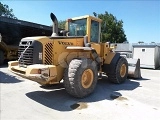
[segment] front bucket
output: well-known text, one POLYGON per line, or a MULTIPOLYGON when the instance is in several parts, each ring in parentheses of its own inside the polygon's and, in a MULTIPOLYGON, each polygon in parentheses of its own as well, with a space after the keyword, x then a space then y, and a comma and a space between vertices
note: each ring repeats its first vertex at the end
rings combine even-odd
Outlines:
POLYGON ((135 78, 135 79, 142 78, 141 76, 140 65, 140 59, 137 59, 127 58, 128 64, 128 77, 135 78))

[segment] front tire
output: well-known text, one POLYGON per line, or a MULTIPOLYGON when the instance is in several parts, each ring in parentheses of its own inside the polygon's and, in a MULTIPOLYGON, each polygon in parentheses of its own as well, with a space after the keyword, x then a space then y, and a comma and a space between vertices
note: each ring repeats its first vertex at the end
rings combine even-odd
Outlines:
POLYGON ((123 57, 120 57, 117 62, 114 70, 114 73, 110 74, 112 73, 109 73, 107 74, 109 81, 117 84, 123 83, 127 78, 128 74, 128 64, 127 60, 123 57))
POLYGON ((66 68, 64 75, 64 86, 67 92, 71 95, 75 97, 82 98, 86 96, 87 96, 93 92, 97 83, 98 75, 97 66, 95 62, 90 59, 74 59, 70 62, 69 67, 70 68, 66 68))

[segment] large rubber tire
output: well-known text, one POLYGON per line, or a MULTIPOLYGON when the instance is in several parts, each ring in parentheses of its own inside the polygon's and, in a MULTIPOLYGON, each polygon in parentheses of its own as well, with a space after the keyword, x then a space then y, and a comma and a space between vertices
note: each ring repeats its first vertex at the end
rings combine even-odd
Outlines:
POLYGON ((114 73, 110 74, 112 73, 108 73, 107 75, 110 82, 118 84, 122 83, 127 79, 128 73, 128 64, 127 60, 123 57, 120 57, 117 62, 114 70, 114 73))
POLYGON ((86 96, 87 96, 93 92, 97 83, 98 77, 98 75, 97 66, 95 62, 89 59, 74 59, 70 62, 69 67, 70 68, 66 68, 64 75, 64 79, 63 77, 64 82, 64 86, 67 92, 71 95, 75 97, 82 98, 86 96))
POLYGON ((4 55, 3 51, 0 50, 0 65, 3 65, 4 61, 4 55))

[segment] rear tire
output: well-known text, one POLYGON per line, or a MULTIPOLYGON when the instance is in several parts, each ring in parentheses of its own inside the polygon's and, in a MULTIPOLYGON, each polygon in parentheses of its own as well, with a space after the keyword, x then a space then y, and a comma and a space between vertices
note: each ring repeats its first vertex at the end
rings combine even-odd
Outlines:
POLYGON ((110 82, 118 84, 122 83, 127 79, 128 73, 128 64, 127 60, 123 57, 120 57, 116 64, 116 66, 114 70, 114 73, 110 74, 112 73, 108 73, 107 75, 110 82))
POLYGON ((3 51, 0 50, 0 65, 3 65, 4 61, 4 55, 3 51))
POLYGON ((64 75, 64 79, 63 77, 64 82, 64 86, 67 92, 71 95, 75 97, 82 98, 86 96, 87 96, 93 92, 97 83, 98 75, 97 67, 95 62, 89 59, 74 59, 70 62, 69 67, 70 68, 66 68, 64 75))

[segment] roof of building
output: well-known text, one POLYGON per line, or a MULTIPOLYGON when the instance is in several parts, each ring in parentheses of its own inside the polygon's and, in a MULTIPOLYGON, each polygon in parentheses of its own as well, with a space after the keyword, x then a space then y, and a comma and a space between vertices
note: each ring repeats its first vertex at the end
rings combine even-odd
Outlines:
MULTIPOLYGON (((51 36, 52 32, 52 26, 48 26, 39 24, 26 21, 15 19, 5 17, 1 16, 0 17, 0 32, 2 36, 2 40, 7 44, 10 45, 14 44, 18 44, 21 39, 21 38, 35 36, 51 36)), ((62 29, 57 30, 59 31, 62 29)))
POLYGON ((132 45, 128 43, 117 43, 117 48, 114 50, 117 52, 131 52, 132 50, 132 45))
POLYGON ((158 46, 159 47, 160 47, 160 43, 139 43, 141 44, 137 43, 133 43, 132 46, 135 47, 149 47, 149 48, 158 46))

